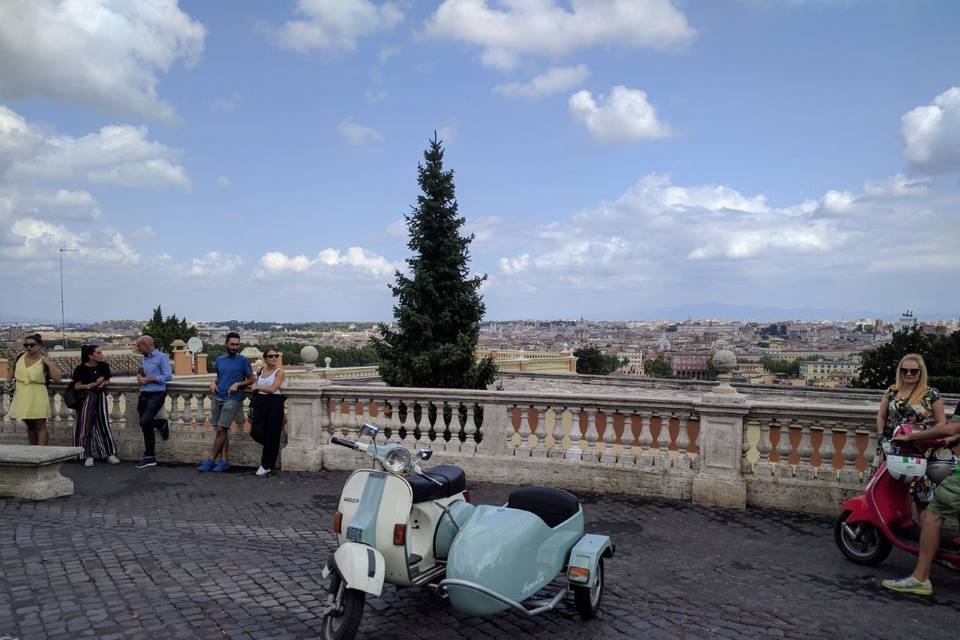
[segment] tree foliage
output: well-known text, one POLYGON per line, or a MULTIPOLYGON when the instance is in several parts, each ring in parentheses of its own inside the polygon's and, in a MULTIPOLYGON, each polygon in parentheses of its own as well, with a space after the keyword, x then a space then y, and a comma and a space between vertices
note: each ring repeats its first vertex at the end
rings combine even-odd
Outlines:
POLYGON ((418 180, 422 193, 406 219, 409 235, 408 247, 414 255, 406 260, 410 276, 395 272, 396 284, 390 286, 396 301, 394 308, 395 327, 380 324, 379 335, 371 340, 380 358, 380 373, 387 385, 454 388, 484 388, 492 382, 497 369, 490 357, 477 362, 474 354, 485 309, 479 289, 486 275, 469 276, 469 246, 474 236, 460 234, 465 219, 459 216, 452 171, 444 170, 442 145, 435 134, 424 154, 424 162, 418 165, 418 180))
POLYGON ((916 353, 922 356, 927 366, 930 384, 942 392, 960 392, 960 332, 954 332, 949 335, 932 337, 925 335, 918 326, 907 330, 895 332, 891 341, 862 353, 862 366, 859 378, 853 382, 853 386, 863 388, 884 388, 895 382, 896 369, 901 358, 908 353, 916 353))
POLYGON ((786 360, 782 360, 769 357, 761 357, 760 362, 766 371, 776 374, 782 374, 791 377, 798 377, 800 369, 800 359, 786 360))
POLYGON ((573 355, 578 358, 576 368, 578 374, 589 375, 608 375, 617 369, 623 361, 615 356, 605 354, 595 347, 583 347, 575 350, 573 355))
POLYGON ((177 339, 185 341, 198 334, 196 327, 188 326, 185 318, 179 320, 175 315, 171 315, 164 319, 160 304, 153 311, 151 320, 144 324, 141 330, 142 335, 148 335, 152 337, 157 347, 164 352, 170 353, 172 342, 177 339))
POLYGON ((663 356, 659 356, 652 360, 648 360, 644 362, 644 371, 647 376, 658 378, 673 378, 672 362, 663 356))

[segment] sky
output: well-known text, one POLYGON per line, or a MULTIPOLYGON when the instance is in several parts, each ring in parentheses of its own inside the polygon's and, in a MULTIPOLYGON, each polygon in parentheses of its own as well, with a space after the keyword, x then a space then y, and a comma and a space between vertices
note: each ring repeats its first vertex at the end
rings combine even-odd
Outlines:
POLYGON ((960 37, 960 3, 944 0, 321 0, 231 1, 4 0, 0 10, 0 319, 60 319, 60 257, 66 321, 148 317, 153 306, 194 320, 388 320, 395 302, 388 287, 409 256, 404 218, 418 197, 417 166, 434 131, 442 140, 471 244, 471 270, 488 275, 482 291, 489 319, 638 319, 658 310, 733 305, 790 310, 813 307, 851 318, 867 312, 892 318, 911 308, 922 319, 960 316, 960 37))

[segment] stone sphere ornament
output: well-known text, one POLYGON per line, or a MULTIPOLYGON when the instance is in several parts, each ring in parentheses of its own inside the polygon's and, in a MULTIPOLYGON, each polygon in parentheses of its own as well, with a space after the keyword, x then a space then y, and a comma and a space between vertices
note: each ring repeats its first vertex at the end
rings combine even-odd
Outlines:
POLYGON ((317 348, 311 345, 307 345, 301 349, 300 354, 301 359, 306 365, 314 365, 318 359, 319 355, 317 348))
POLYGON ((728 374, 736 368, 737 362, 736 355, 731 351, 726 349, 722 349, 713 356, 713 366, 721 373, 728 374))

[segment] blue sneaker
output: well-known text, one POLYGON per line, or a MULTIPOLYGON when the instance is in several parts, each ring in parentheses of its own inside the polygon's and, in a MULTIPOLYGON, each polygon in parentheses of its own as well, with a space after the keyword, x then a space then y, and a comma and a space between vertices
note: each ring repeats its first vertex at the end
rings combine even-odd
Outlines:
POLYGON ((197 467, 198 471, 203 472, 210 472, 214 467, 214 462, 208 458, 203 460, 201 464, 197 467))
POLYGON ((224 472, 230 470, 230 464, 226 460, 222 460, 212 467, 212 472, 224 472))

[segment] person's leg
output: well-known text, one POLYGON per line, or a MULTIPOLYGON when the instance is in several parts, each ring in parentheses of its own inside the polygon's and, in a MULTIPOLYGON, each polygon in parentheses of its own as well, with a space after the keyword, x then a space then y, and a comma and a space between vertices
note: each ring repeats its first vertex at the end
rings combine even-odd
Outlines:
POLYGON ((215 426, 215 436, 209 460, 215 461, 221 453, 221 451, 224 447, 226 439, 226 429, 219 426, 215 426))
POLYGON ((28 445, 37 445, 37 431, 35 425, 35 420, 31 419, 24 420, 27 428, 28 445))
POLYGON ((943 519, 928 508, 921 516, 921 524, 920 547, 917 563, 912 575, 917 581, 926 582, 929 578, 930 568, 939 548, 941 528, 943 519))
POLYGON ((261 465, 264 469, 274 470, 278 456, 282 430, 283 412, 283 406, 282 401, 271 399, 267 413, 267 423, 265 426, 265 440, 261 460, 261 465))
POLYGON ((155 457, 155 442, 154 423, 156 416, 163 404, 163 396, 158 394, 153 394, 145 395, 141 393, 138 403, 139 422, 144 440, 144 457, 155 457))
POLYGON ((37 440, 36 444, 40 446, 48 446, 49 437, 46 419, 39 419, 35 421, 36 427, 36 436, 37 440))

